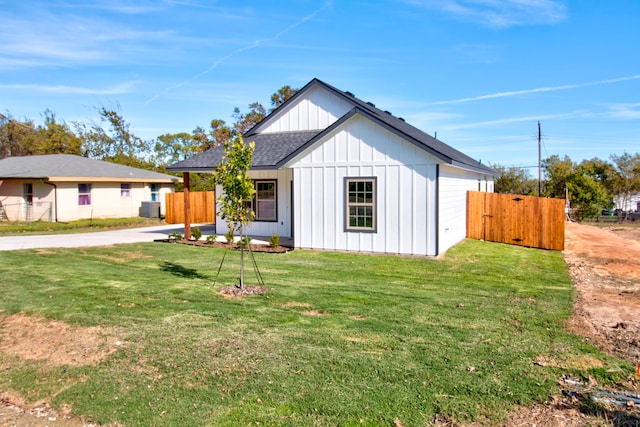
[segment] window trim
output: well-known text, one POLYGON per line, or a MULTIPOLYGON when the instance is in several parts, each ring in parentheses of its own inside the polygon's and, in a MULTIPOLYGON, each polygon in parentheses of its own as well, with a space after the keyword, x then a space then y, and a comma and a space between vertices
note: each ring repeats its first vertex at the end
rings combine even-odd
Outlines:
POLYGON ((377 233, 377 177, 373 176, 361 177, 357 176, 355 177, 344 177, 343 185, 344 195, 344 231, 347 232, 370 233, 377 233), (372 203, 359 203, 355 202, 353 203, 349 201, 349 182, 372 182, 372 203), (356 227, 350 226, 350 206, 372 206, 372 227, 356 227))
MULTIPOLYGON (((277 179, 257 179, 253 181, 255 192, 254 196, 251 201, 251 208, 255 215, 254 222, 278 222, 278 190, 277 179), (274 186, 274 199, 273 197, 274 207, 274 218, 264 219, 259 218, 257 210, 258 200, 258 183, 272 183, 274 186)), ((271 200, 273 199, 260 199, 263 200, 271 200)))
POLYGON ((92 205, 91 194, 91 184, 89 183, 78 183, 78 206, 90 206, 92 205), (80 203, 80 199, 83 195, 88 197, 88 203, 84 204, 80 203), (84 186, 82 185, 86 186, 87 192, 81 192, 80 190, 80 186, 84 186))

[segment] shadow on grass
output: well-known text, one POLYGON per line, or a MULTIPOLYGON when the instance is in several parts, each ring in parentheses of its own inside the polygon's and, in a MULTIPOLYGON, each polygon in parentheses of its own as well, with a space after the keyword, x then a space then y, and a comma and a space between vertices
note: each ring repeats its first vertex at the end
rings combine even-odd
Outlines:
POLYGON ((178 264, 166 261, 163 261, 160 265, 161 269, 174 275, 185 278, 194 279, 209 279, 209 277, 198 273, 196 269, 187 268, 178 264))

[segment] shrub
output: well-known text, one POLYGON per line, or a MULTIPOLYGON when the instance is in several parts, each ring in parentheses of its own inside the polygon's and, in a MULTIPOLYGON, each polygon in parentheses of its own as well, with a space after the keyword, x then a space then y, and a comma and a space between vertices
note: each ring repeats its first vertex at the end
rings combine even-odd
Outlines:
POLYGON ((181 240, 183 237, 183 235, 181 233, 177 232, 172 232, 168 234, 168 236, 169 240, 173 241, 177 240, 181 240))
POLYGON ((229 229, 225 235, 225 236, 227 243, 232 244, 233 242, 234 236, 234 232, 232 228, 229 228, 229 229))
POLYGON ((214 243, 216 239, 216 235, 208 235, 206 238, 206 243, 208 244, 212 244, 214 243))
POLYGON ((202 232, 198 226, 195 226, 192 231, 192 235, 195 240, 198 241, 202 236, 202 232))
POLYGON ((280 237, 277 233, 273 233, 270 238, 269 243, 269 245, 273 248, 280 246, 280 237))

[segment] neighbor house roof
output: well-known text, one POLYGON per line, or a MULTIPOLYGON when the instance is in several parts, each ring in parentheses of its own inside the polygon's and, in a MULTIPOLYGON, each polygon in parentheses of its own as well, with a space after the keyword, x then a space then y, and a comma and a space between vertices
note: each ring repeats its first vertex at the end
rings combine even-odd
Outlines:
POLYGON ((18 157, 10 157, 0 160, 0 179, 45 179, 51 181, 83 181, 136 182, 167 183, 181 182, 181 178, 174 176, 89 158, 74 155, 62 154, 54 154, 52 155, 42 155, 18 157))
MULTIPOLYGON (((315 78, 288 100, 243 135, 245 141, 255 141, 256 145, 254 150, 252 168, 257 169, 275 169, 283 167, 292 159, 311 146, 325 135, 338 127, 347 120, 357 114, 364 116, 375 122, 420 148, 449 164, 493 174, 493 170, 463 153, 429 135, 388 112, 377 108, 374 104, 360 100, 349 92, 344 92, 315 78), (261 133, 260 130, 271 122, 270 118, 282 111, 288 104, 293 103, 296 99, 315 86, 320 86, 350 103, 354 107, 329 127, 312 131, 296 132, 261 133)), ((169 166, 166 170, 179 172, 194 171, 210 171, 221 162, 224 149, 221 147, 215 147, 209 150, 182 161, 169 166)))

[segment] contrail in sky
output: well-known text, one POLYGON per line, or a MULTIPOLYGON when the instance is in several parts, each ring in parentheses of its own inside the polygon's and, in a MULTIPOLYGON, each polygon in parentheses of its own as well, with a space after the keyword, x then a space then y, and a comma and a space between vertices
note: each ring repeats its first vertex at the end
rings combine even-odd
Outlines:
MULTIPOLYGON (((170 87, 166 88, 162 93, 164 94, 173 89, 179 88, 208 74, 215 70, 218 66, 236 55, 242 52, 253 49, 267 42, 272 42, 277 40, 282 36, 293 29, 315 17, 319 13, 332 5, 332 1, 327 1, 324 5, 316 10, 287 27, 276 34, 272 37, 263 39, 258 39, 247 45, 237 49, 220 58, 211 65, 208 69, 197 74, 189 79, 170 87)), ((145 102, 145 105, 149 105, 158 99, 162 94, 157 94, 145 102)))
POLYGON ((574 89, 578 88, 616 83, 619 82, 640 79, 640 75, 635 75, 631 76, 578 84, 547 87, 538 88, 515 91, 500 92, 474 97, 462 98, 454 100, 440 101, 427 104, 429 105, 438 105, 455 104, 490 99, 538 93, 574 89))

